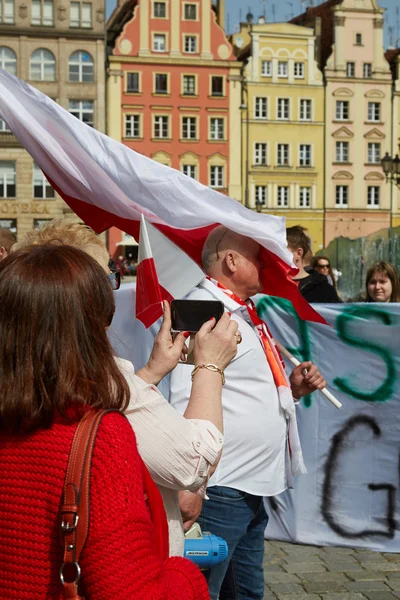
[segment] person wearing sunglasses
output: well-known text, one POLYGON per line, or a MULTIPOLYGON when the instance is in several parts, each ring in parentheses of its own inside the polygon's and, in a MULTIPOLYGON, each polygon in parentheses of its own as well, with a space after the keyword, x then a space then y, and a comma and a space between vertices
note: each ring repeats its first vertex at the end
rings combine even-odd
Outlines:
POLYGON ((337 286, 337 282, 335 276, 332 266, 329 260, 326 256, 315 256, 312 261, 312 268, 316 271, 324 275, 328 278, 328 282, 335 288, 336 292, 338 292, 337 286))

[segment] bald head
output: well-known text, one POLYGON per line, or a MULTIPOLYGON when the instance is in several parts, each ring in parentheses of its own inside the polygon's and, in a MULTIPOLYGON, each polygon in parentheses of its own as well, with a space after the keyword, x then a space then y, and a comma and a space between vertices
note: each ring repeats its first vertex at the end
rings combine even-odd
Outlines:
POLYGON ((208 275, 222 262, 226 251, 231 250, 244 256, 255 253, 258 254, 260 248, 258 243, 251 239, 230 230, 224 226, 217 226, 208 236, 204 245, 202 255, 202 262, 203 268, 208 275))

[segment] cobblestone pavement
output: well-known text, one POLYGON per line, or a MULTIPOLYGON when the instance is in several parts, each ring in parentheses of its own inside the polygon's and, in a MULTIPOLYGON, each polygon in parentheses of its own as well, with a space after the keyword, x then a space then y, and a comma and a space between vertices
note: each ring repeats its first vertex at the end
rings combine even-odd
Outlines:
POLYGON ((264 600, 396 600, 400 598, 400 554, 379 553, 363 549, 305 546, 276 541, 265 542, 264 570, 265 574, 265 591, 264 600))

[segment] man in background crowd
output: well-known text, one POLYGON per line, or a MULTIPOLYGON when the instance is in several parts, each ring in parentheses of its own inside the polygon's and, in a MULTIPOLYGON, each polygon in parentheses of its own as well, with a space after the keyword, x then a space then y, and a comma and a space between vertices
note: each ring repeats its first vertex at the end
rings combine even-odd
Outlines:
POLYGON ((0 261, 7 257, 10 252, 11 248, 17 241, 16 236, 9 229, 5 228, 0 228, 0 261))

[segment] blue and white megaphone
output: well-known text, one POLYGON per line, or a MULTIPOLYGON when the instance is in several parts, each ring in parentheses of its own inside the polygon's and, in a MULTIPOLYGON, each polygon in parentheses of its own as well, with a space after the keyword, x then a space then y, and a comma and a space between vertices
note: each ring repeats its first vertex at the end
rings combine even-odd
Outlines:
POLYGON ((202 532, 198 523, 195 523, 185 535, 184 553, 184 557, 192 561, 201 569, 205 570, 222 563, 228 558, 228 547, 227 542, 220 537, 207 532, 202 532))

